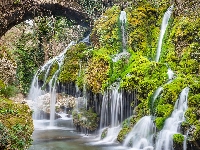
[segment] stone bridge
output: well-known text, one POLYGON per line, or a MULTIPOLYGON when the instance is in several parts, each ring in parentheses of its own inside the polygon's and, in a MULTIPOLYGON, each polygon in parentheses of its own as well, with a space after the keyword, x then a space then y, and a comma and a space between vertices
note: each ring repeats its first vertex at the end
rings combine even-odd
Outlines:
POLYGON ((89 27, 92 20, 84 11, 84 9, 78 4, 78 0, 1 0, 0 3, 0 37, 4 35, 9 29, 18 24, 28 19, 32 19, 32 18, 43 15, 50 16, 62 16, 72 20, 75 20, 76 23, 81 25, 84 26, 89 27))

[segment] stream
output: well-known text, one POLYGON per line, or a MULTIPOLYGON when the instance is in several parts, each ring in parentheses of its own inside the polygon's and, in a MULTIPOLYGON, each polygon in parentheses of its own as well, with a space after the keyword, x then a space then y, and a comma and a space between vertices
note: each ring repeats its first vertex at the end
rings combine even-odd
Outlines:
POLYGON ((97 140, 97 136, 93 135, 86 136, 85 134, 77 133, 75 129, 73 127, 72 120, 64 120, 58 119, 54 121, 55 125, 56 126, 49 126, 50 122, 49 120, 38 120, 34 121, 35 130, 34 131, 32 137, 33 141, 31 146, 28 150, 109 150, 122 149, 122 147, 117 144, 94 144, 97 140))

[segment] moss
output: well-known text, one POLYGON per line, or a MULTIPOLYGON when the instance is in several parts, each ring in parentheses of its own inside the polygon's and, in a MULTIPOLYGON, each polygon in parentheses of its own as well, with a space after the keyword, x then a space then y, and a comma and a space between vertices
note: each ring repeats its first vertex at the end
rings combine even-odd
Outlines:
POLYGON ((123 143, 123 141, 128 133, 131 131, 131 128, 123 128, 119 133, 117 137, 117 141, 120 141, 118 142, 123 143))
POLYGON ((189 107, 185 113, 186 121, 190 123, 192 125, 193 123, 194 125, 197 119, 197 114, 196 113, 197 111, 195 107, 190 107, 190 109, 189 107))
MULTIPOLYGON (((53 78, 55 74, 59 68, 59 65, 57 61, 53 62, 53 63, 50 68, 46 81, 46 83, 49 83, 53 78)), ((52 85, 56 82, 55 79, 52 81, 52 85)))
POLYGON ((13 85, 2 85, 2 87, 0 87, 0 96, 7 98, 8 98, 12 97, 16 95, 18 91, 17 87, 16 87, 13 85))
POLYGON ((173 106, 169 104, 162 104, 161 106, 161 104, 157 106, 156 111, 156 115, 157 117, 161 117, 168 118, 171 114, 173 110, 173 106))
POLYGON ((94 93, 96 93, 100 92, 104 90, 103 88, 103 84, 107 84, 106 83, 109 77, 110 65, 110 57, 108 55, 104 54, 97 52, 99 53, 94 54, 92 58, 93 59, 90 59, 86 73, 86 82, 89 87, 90 88, 91 88, 94 93))
POLYGON ((164 121, 165 123, 166 118, 160 117, 156 117, 155 122, 157 129, 162 130, 162 129, 164 125, 164 121))
POLYGON ((108 128, 106 128, 106 130, 105 128, 101 134, 101 139, 103 139, 107 136, 108 128))
POLYGON ((24 104, 21 104, 15 103, 12 101, 4 98, 0 98, 0 134, 2 135, 0 138, 0 149, 9 149, 13 150, 16 149, 23 150, 28 148, 31 143, 32 140, 31 137, 33 130, 32 112, 28 106, 24 104))
POLYGON ((200 141, 200 123, 198 122, 195 127, 195 130, 193 134, 193 141, 200 141))
POLYGON ((129 66, 123 74, 124 74, 122 80, 121 87, 126 89, 129 90, 137 89, 138 98, 140 101, 148 99, 150 99, 150 97, 158 87, 162 85, 163 83, 167 81, 167 73, 166 75, 167 70, 167 66, 164 64, 153 62, 151 62, 146 58, 142 56, 135 54, 137 55, 132 55, 130 59, 130 63, 129 66))
POLYGON ((184 89, 185 87, 189 87, 193 82, 193 77, 191 76, 187 76, 180 74, 178 74, 176 78, 173 81, 173 82, 166 84, 163 86, 163 91, 162 96, 159 101, 159 104, 170 104, 174 106, 174 105, 180 94, 183 88, 184 89))
POLYGON ((179 144, 183 144, 184 138, 185 137, 181 134, 174 134, 173 137, 173 142, 179 144))
POLYGON ((118 18, 120 13, 120 10, 118 6, 114 6, 106 11, 102 17, 95 22, 93 30, 91 36, 92 42, 94 46, 98 48, 103 47, 110 49, 110 54, 115 54, 120 50, 121 44, 120 38, 118 34, 119 32, 118 22, 118 18))
POLYGON ((67 51, 65 55, 64 63, 62 67, 61 72, 59 76, 59 80, 61 83, 70 82, 75 82, 77 80, 78 74, 79 71, 83 71, 84 70, 80 70, 80 64, 82 68, 83 66, 84 68, 85 62, 86 60, 87 62, 87 58, 91 57, 87 51, 86 45, 83 43, 81 43, 74 46, 67 51))
POLYGON ((169 64, 173 70, 176 70, 182 73, 187 74, 194 74, 198 73, 199 67, 198 62, 199 60, 197 55, 196 54, 198 50, 200 40, 198 35, 199 31, 199 24, 200 20, 199 18, 191 17, 180 16, 175 18, 174 19, 169 32, 168 30, 168 37, 165 41, 165 49, 167 49, 164 56, 163 62, 165 62, 169 64))
POLYGON ((174 134, 173 137, 173 148, 176 150, 182 150, 183 148, 184 136, 181 134, 174 134))

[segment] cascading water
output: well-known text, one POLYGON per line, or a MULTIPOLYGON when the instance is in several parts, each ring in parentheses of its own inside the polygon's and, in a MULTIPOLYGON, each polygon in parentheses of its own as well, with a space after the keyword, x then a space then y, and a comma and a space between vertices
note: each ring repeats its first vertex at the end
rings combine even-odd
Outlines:
POLYGON ((171 5, 165 13, 163 18, 161 27, 159 40, 158 44, 156 57, 155 61, 158 62, 160 58, 160 56, 162 45, 163 38, 168 24, 169 19, 171 15, 173 8, 173 4, 172 7, 171 5))
POLYGON ((161 86, 157 88, 153 95, 152 102, 151 101, 152 106, 151 107, 153 108, 151 108, 153 111, 154 103, 155 101, 162 91, 163 90, 163 86, 162 88, 161 86))
POLYGON ((105 127, 109 126, 106 137, 105 137, 103 141, 108 142, 114 142, 116 139, 119 132, 121 128, 120 125, 121 120, 122 122, 123 112, 123 106, 122 97, 122 93, 118 91, 119 87, 118 83, 117 85, 111 86, 111 92, 107 91, 103 96, 102 106, 101 115, 100 125, 100 129, 102 129, 105 127))
MULTIPOLYGON (((152 110, 154 106, 153 106, 155 101, 162 91, 163 89, 163 87, 161 86, 157 88, 153 95, 153 97, 151 102, 152 106, 151 104, 152 110)), ((174 73, 169 67, 167 74, 168 76, 168 80, 166 84, 171 83, 173 81, 174 73)))
POLYGON ((75 42, 71 42, 65 50, 59 55, 50 60, 39 69, 35 75, 33 80, 31 86, 29 94, 28 99, 34 101, 36 105, 35 107, 34 105, 34 116, 33 114, 34 119, 42 119, 39 114, 40 113, 38 108, 38 104, 41 103, 38 101, 40 96, 45 94, 46 92, 40 88, 43 86, 39 85, 39 79, 38 79, 41 73, 43 73, 45 70, 44 80, 44 84, 46 84, 46 80, 47 78, 52 65, 56 62, 58 65, 58 70, 55 72, 50 80, 49 84, 50 100, 50 126, 53 126, 53 122, 55 118, 55 111, 56 93, 56 82, 62 65, 64 60, 64 56, 66 52, 71 46, 75 44, 75 42))
POLYGON ((122 42, 123 52, 126 52, 126 42, 125 29, 125 25, 127 20, 126 15, 126 13, 123 9, 120 14, 121 29, 122 31, 122 42))
POLYGON ((126 93, 126 91, 120 91, 119 88, 119 83, 114 83, 114 84, 110 86, 106 92, 104 93, 101 107, 100 132, 100 136, 104 134, 101 133, 106 133, 104 139, 94 144, 105 144, 112 143, 116 142, 117 136, 121 129, 121 122, 126 118, 130 117, 132 114, 132 112, 131 101, 134 100, 134 95, 130 93, 126 93))
POLYGON ((163 128, 160 132, 156 143, 156 150, 169 150, 173 149, 173 140, 172 138, 174 134, 179 133, 180 133, 179 129, 180 123, 184 121, 185 120, 184 115, 184 114, 187 109, 187 99, 189 91, 189 88, 187 87, 183 89, 180 95, 178 100, 176 101, 174 109, 172 113, 171 117, 166 120, 163 128))
POLYGON ((137 122, 131 131, 126 137, 123 144, 125 146, 130 146, 134 149, 132 150, 139 150, 144 149, 153 150, 153 140, 154 126, 153 122, 151 118, 151 116, 144 116, 137 122))
POLYGON ((168 80, 167 84, 172 82, 174 77, 174 73, 169 67, 168 69, 168 73, 167 71, 168 76, 168 80))

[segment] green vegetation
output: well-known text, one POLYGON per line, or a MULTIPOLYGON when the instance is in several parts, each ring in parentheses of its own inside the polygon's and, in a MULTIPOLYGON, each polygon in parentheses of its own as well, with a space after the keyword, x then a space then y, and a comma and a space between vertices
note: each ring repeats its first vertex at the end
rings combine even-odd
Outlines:
POLYGON ((101 135, 101 139, 103 139, 107 136, 108 128, 107 128, 105 129, 104 129, 101 135))
MULTIPOLYGON (((84 69, 85 61, 89 58, 88 53, 86 47, 87 46, 83 43, 81 43, 74 46, 67 51, 65 55, 64 64, 62 68, 61 72, 59 76, 59 81, 63 83, 70 82, 76 82, 78 75, 80 67, 80 64, 84 69)), ((82 69, 81 71, 83 71, 82 69)), ((81 85, 80 83, 79 85, 81 85)))
MULTIPOLYGON (((114 62, 113 60, 122 50, 121 24, 119 18, 120 10, 120 6, 115 5, 105 11, 102 16, 95 21, 90 37, 91 45, 89 46, 83 43, 73 46, 66 52, 64 62, 59 75, 58 82, 63 83, 75 82, 81 90, 85 84, 87 90, 97 93, 102 93, 111 85, 116 81, 120 82, 120 88, 129 92, 136 91, 136 96, 138 104, 134 109, 134 115, 124 121, 122 129, 118 136, 118 141, 122 142, 125 137, 137 121, 143 116, 153 114, 155 118, 155 122, 157 131, 162 130, 165 121, 172 113, 175 103, 179 96, 183 88, 188 87, 190 88, 188 99, 188 108, 185 114, 186 121, 182 125, 184 132, 193 128, 193 133, 188 135, 189 142, 200 141, 200 107, 199 103, 200 95, 199 93, 200 89, 200 61, 199 57, 200 37, 200 16, 188 15, 186 10, 182 11, 178 1, 174 6, 174 12, 170 19, 168 27, 164 36, 160 61, 155 63, 155 58, 157 46, 163 14, 171 4, 169 0, 164 0, 160 1, 156 0, 136 0, 133 4, 130 0, 125 9, 127 16, 126 30, 127 38, 127 51, 129 55, 123 57, 114 62), (172 69, 175 75, 172 82, 168 82, 167 71, 168 67, 172 69), (153 101, 153 94, 159 86, 163 87, 162 93, 153 101)), ((33 76, 37 69, 46 61, 56 55, 59 51, 52 51, 53 43, 61 43, 66 45, 68 39, 66 34, 61 34, 67 32, 66 28, 74 26, 72 21, 61 18, 53 18, 43 17, 35 19, 37 28, 33 33, 23 33, 21 38, 17 43, 17 49, 15 50, 17 66, 17 76, 19 87, 24 94, 27 94, 33 76)), ((92 109, 86 110, 82 109, 79 113, 75 111, 73 112, 74 122, 75 126, 80 126, 92 131, 97 129, 99 119, 92 109)), ((80 3, 91 16, 97 9, 102 11, 100 2, 93 1, 81 0, 80 3), (95 10, 92 6, 96 6, 95 10)), ((0 96, 9 97, 13 95, 13 88, 11 84, 3 83, 4 79, 0 83, 0 96)), ((58 68, 58 63, 55 61, 50 70, 47 80, 48 83, 58 68)), ((176 133, 173 137, 175 143, 179 144, 183 142, 183 135, 176 133)), ((4 53, 5 48, 1 47, 0 59, 4 57, 13 62, 8 55, 4 53)), ((15 114, 12 109, 0 109, 1 114, 15 114)), ((4 124, 0 126, 5 131, 12 128, 4 124)), ((44 71, 40 76, 40 80, 44 80, 44 71)), ((103 139, 106 135, 107 129, 102 134, 103 139)), ((187 0, 182 3, 187 4, 187 0)), ((189 2, 189 6, 194 5, 189 2)))
POLYGON ((174 134, 173 137, 173 148, 177 150, 182 149, 183 149, 184 136, 181 134, 174 134))
POLYGON ((37 41, 33 41, 34 35, 29 33, 28 34, 24 34, 19 40, 17 44, 17 48, 15 51, 16 58, 17 64, 17 78, 20 90, 25 94, 28 94, 31 82, 34 75, 34 74, 38 68, 38 67, 42 65, 44 61, 44 53, 42 49, 38 49, 39 44, 35 42, 37 41))
POLYGON ((32 141, 31 136, 33 131, 32 112, 28 106, 24 104, 18 104, 13 102, 13 101, 3 98, 0 97, 0 145, 0 149, 5 149, 14 150, 18 149, 19 150, 23 150, 28 148, 32 141))

